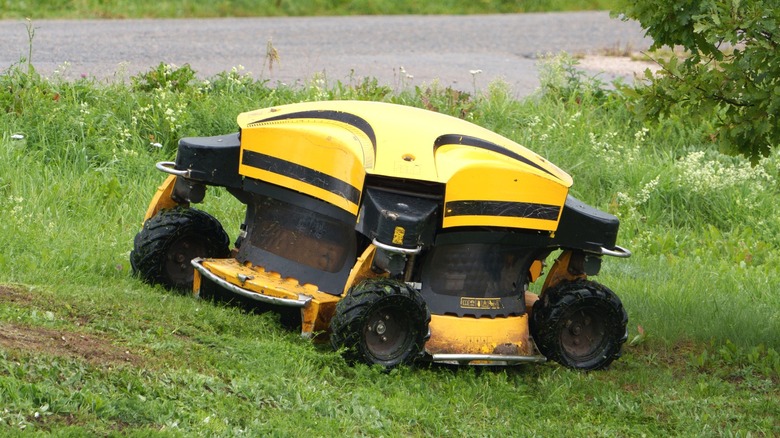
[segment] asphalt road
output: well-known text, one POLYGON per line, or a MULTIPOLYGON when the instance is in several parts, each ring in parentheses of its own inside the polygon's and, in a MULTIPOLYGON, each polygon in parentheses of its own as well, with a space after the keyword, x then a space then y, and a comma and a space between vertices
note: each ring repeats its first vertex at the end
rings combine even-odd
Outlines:
MULTIPOLYGON (((34 21, 33 65, 46 76, 64 69, 67 78, 89 75, 102 79, 121 79, 145 71, 162 62, 180 65, 188 64, 203 78, 240 66, 256 77, 291 84, 305 82, 321 72, 330 84, 338 80, 348 84, 364 77, 376 77, 381 83, 397 88, 410 85, 424 85, 436 80, 442 85, 464 90, 484 89, 494 79, 501 78, 510 84, 518 95, 530 94, 538 85, 537 55, 562 51, 577 54, 597 53, 606 49, 631 47, 636 50, 648 47, 650 43, 637 23, 610 19, 608 12, 579 12, 465 16, 387 16, 207 19, 201 20, 122 20, 34 21), (269 39, 281 59, 270 72, 265 56, 269 39)), ((4 70, 28 55, 29 43, 24 21, 2 20, 0 24, 0 69, 4 70)))

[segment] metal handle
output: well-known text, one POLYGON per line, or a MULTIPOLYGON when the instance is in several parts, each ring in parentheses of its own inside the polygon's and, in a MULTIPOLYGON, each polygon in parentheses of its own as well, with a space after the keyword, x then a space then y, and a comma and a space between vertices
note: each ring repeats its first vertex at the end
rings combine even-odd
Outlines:
POLYGON ((191 170, 178 170, 174 168, 176 162, 168 161, 164 161, 162 162, 158 162, 155 167, 159 170, 166 173, 186 178, 190 178, 191 174, 191 170))
POLYGON ((604 255, 622 258, 629 258, 632 254, 630 250, 623 248, 619 246, 615 246, 613 250, 601 247, 601 254, 604 255))
POLYGON ((404 254, 409 255, 419 254, 423 248, 421 246, 414 249, 409 249, 390 245, 386 244, 380 242, 375 239, 371 242, 378 248, 382 249, 389 252, 404 254))

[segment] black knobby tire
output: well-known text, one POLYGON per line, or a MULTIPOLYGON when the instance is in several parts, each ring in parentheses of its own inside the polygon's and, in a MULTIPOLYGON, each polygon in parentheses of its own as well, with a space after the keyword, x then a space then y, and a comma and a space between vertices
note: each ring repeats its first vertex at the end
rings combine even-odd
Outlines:
POLYGON ((135 236, 133 249, 130 255, 130 260, 133 273, 149 284, 160 284, 168 288, 187 291, 192 289, 194 267, 189 263, 196 257, 207 257, 220 258, 229 256, 229 238, 218 220, 203 211, 184 207, 178 207, 168 210, 163 210, 145 222, 141 231, 135 236))
POLYGON ((360 362, 372 365, 378 364, 390 369, 402 364, 409 364, 423 355, 424 345, 429 336, 430 313, 420 293, 402 282, 386 279, 369 279, 352 288, 344 299, 338 302, 335 313, 331 321, 331 343, 335 349, 343 349, 344 357, 351 362, 360 362))
POLYGON ((530 327, 532 336, 541 353, 548 358, 570 368, 584 370, 603 369, 621 356, 621 349, 627 338, 626 330, 628 319, 625 309, 616 294, 601 284, 585 280, 570 282, 564 282, 545 292, 535 304, 531 316, 530 327))

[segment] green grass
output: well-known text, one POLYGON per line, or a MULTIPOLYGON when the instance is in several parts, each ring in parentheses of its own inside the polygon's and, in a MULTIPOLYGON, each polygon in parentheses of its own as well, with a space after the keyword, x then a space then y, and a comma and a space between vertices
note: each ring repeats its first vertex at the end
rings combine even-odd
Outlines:
POLYGON ((386 0, 263 0, 259 1, 239 0, 223 0, 219 1, 201 0, 169 1, 137 0, 117 0, 113 1, 93 0, 70 1, 62 0, 31 0, 25 1, 5 0, 1 3, 0 19, 30 18, 34 19, 53 18, 75 19, 96 18, 183 18, 328 15, 370 15, 427 14, 482 14, 591 10, 612 10, 617 4, 617 0, 529 0, 520 2, 505 0, 451 0, 422 2, 411 0, 390 1, 386 0))
MULTIPOLYGON (((174 69, 163 65, 124 82, 106 84, 87 78, 72 81, 40 77, 26 65, 11 66, 0 77, 0 282, 0 350, 0 434, 183 436, 200 435, 534 436, 780 435, 780 372, 779 217, 776 205, 780 164, 776 153, 751 169, 744 160, 713 152, 707 126, 687 126, 683 119, 644 126, 632 118, 625 98, 573 69, 570 58, 557 57, 542 65, 542 91, 519 102, 502 82, 469 94, 435 85, 395 90, 374 81, 272 87, 232 70, 202 82, 186 67, 174 69), (150 198, 164 176, 152 168, 156 161, 172 159, 180 136, 213 135, 236 131, 235 115, 246 110, 291 102, 328 99, 374 99, 411 105, 453 114, 494 130, 535 150, 574 176, 574 195, 621 218, 620 244, 635 251, 631 259, 607 259, 597 279, 620 295, 630 316, 630 337, 623 356, 605 372, 577 373, 551 364, 488 369, 429 366, 399 369, 387 374, 365 366, 349 366, 334 352, 282 328, 275 313, 253 313, 149 287, 130 276, 128 254, 150 198)), ((221 219, 234 239, 243 213, 242 206, 224 191, 210 189, 203 208, 221 219)))
POLYGON ((128 279, 121 279, 108 286, 64 287, 54 291, 18 289, 16 295, 28 297, 30 301, 3 306, 4 333, 10 323, 34 333, 45 328, 62 336, 47 342, 60 343, 86 336, 103 344, 106 351, 81 357, 5 348, 0 355, 3 413, 0 428, 6 434, 21 430, 74 434, 242 435, 319 436, 350 435, 418 436, 532 435, 555 436, 722 435, 750 432, 769 434, 778 433, 777 382, 743 358, 728 362, 723 353, 712 359, 702 359, 696 348, 688 345, 632 347, 609 371, 588 374, 569 371, 550 365, 495 369, 430 367, 398 369, 388 375, 365 366, 349 367, 334 353, 281 329, 272 314, 254 315, 157 290, 148 290, 128 279))

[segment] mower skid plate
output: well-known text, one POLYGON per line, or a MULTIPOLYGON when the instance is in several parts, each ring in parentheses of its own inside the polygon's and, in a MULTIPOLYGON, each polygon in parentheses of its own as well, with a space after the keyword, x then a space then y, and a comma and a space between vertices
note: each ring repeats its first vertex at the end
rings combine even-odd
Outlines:
POLYGON ((313 301, 322 302, 337 302, 339 297, 319 291, 316 286, 308 284, 301 285, 297 280, 290 278, 283 278, 279 273, 267 271, 258 266, 246 266, 233 259, 205 259, 197 258, 192 261, 193 267, 205 278, 230 291, 255 300, 277 305, 296 307, 305 307, 313 301))
POLYGON ((544 363, 547 359, 541 355, 524 356, 512 355, 484 354, 435 354, 431 356, 433 362, 456 365, 480 365, 501 366, 525 363, 544 363))

